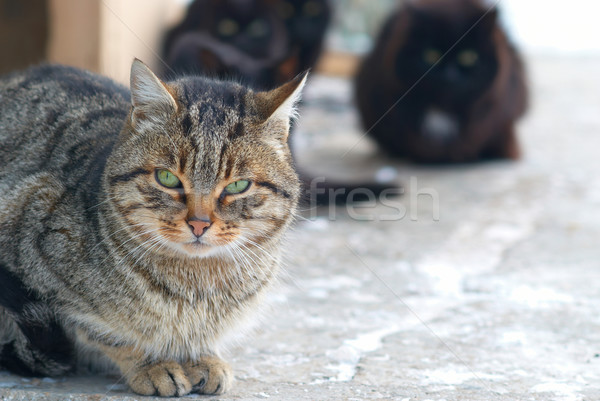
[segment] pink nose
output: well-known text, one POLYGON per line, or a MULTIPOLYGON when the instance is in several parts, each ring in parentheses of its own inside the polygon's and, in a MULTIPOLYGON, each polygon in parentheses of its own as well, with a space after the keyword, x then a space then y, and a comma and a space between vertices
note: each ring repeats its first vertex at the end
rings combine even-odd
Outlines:
POLYGON ((211 225, 212 223, 209 221, 205 220, 201 220, 197 218, 193 218, 189 220, 188 219, 187 223, 195 236, 199 237, 202 236, 211 225))

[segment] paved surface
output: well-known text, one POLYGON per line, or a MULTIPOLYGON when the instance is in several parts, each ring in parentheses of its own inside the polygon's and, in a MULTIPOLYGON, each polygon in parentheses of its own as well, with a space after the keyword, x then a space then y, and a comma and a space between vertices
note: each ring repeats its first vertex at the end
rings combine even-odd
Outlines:
MULTIPOLYGON (((504 162, 445 168, 426 168, 390 162, 373 153, 373 145, 363 140, 347 157, 341 157, 359 138, 356 120, 344 99, 350 88, 346 82, 316 77, 308 91, 306 108, 295 140, 301 152, 300 163, 342 177, 390 176, 397 170, 397 181, 406 187, 405 197, 385 199, 386 204, 351 209, 307 210, 288 240, 287 274, 271 297, 272 307, 254 333, 229 351, 237 380, 234 389, 222 400, 349 400, 353 399, 418 400, 600 400, 600 178, 597 159, 600 146, 600 59, 569 59, 536 58, 529 63, 534 90, 531 112, 520 128, 526 158, 517 164, 504 162)), ((116 377, 87 377, 27 380, 0 373, 0 398, 15 400, 37 399, 110 400, 136 399, 116 377)))

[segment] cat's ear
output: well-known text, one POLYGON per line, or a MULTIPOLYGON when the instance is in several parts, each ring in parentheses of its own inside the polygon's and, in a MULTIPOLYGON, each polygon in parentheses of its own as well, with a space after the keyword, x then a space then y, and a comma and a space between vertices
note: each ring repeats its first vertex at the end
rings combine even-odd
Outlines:
POLYGON ((177 110, 177 103, 165 85, 143 62, 136 58, 132 63, 130 79, 131 99, 133 108, 132 115, 132 123, 134 127, 144 123, 153 123, 164 120, 177 110))
POLYGON ((277 88, 267 92, 259 92, 255 94, 255 102, 257 114, 261 122, 272 121, 278 121, 284 123, 288 130, 290 125, 291 120, 297 117, 296 104, 300 99, 302 90, 306 82, 308 75, 308 70, 287 83, 277 88))

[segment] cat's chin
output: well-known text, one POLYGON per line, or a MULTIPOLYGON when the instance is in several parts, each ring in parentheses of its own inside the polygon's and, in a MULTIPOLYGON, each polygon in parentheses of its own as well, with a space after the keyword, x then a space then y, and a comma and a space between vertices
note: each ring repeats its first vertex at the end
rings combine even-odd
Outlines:
POLYGON ((192 258, 201 258, 213 256, 219 251, 219 246, 215 246, 200 242, 188 242, 186 243, 171 243, 170 248, 176 252, 180 256, 184 256, 192 258))

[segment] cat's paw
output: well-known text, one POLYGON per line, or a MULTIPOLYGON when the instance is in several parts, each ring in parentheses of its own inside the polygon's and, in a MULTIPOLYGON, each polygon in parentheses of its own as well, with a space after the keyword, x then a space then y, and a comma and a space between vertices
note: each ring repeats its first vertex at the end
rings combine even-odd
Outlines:
POLYGON ((233 377, 231 369, 227 363, 217 357, 211 356, 206 356, 194 362, 187 362, 184 366, 186 374, 193 386, 192 391, 196 393, 205 394, 222 394, 228 391, 231 387, 233 381, 233 377))
POLYGON ((140 368, 128 378, 128 383, 132 390, 137 393, 143 395, 176 396, 181 396, 187 394, 191 391, 192 386, 183 368, 177 362, 168 361, 166 362, 159 362, 140 368))

